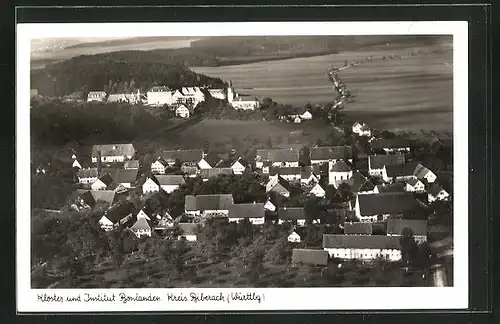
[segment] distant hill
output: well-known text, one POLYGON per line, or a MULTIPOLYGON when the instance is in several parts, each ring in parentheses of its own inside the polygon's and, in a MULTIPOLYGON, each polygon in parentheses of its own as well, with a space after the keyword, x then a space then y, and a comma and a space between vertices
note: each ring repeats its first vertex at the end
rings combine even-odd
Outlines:
POLYGON ((31 71, 31 88, 38 89, 39 94, 47 96, 61 96, 78 91, 105 90, 105 87, 110 87, 115 83, 133 83, 135 89, 146 90, 153 85, 167 85, 171 87, 176 87, 202 85, 211 85, 215 87, 221 87, 225 84, 222 80, 195 73, 187 68, 181 60, 173 58, 168 55, 147 51, 123 51, 100 54, 78 56, 68 60, 48 65, 41 69, 31 71))

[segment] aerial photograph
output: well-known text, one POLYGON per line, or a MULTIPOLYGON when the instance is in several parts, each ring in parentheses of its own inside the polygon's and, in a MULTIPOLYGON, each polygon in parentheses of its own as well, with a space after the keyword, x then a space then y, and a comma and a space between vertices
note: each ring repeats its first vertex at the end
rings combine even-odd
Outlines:
POLYGON ((253 36, 40 38, 31 40, 30 73, 31 288, 141 288, 434 287, 453 286, 453 36, 449 35, 386 35, 322 36, 253 36))

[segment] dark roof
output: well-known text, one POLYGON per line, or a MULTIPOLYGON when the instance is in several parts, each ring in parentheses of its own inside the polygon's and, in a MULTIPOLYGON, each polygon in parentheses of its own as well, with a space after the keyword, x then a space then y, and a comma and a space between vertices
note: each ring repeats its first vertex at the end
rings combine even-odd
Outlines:
POLYGON ((392 139, 377 139, 371 142, 370 146, 374 149, 393 148, 405 148, 410 147, 410 144, 408 140, 400 138, 396 138, 392 139))
POLYGON ((215 153, 211 152, 207 154, 203 159, 204 160, 212 167, 215 167, 222 159, 215 153))
POLYGON ((301 173, 301 167, 270 167, 269 170, 269 175, 277 175, 275 174, 284 175, 297 175, 301 173))
POLYGON ((418 178, 420 179, 425 177, 429 172, 433 172, 426 167, 421 164, 418 164, 415 169, 414 171, 414 175, 418 178))
POLYGON ((419 220, 397 219, 387 219, 387 234, 400 235, 402 234, 404 228, 408 228, 412 230, 415 235, 422 236, 427 235, 427 220, 419 220))
POLYGON ((115 224, 119 221, 133 212, 134 205, 130 202, 126 201, 114 206, 110 209, 106 211, 107 212, 103 215, 115 224))
POLYGON ((185 183, 184 177, 181 175, 156 175, 156 178, 160 186, 161 185, 181 185, 185 183))
POLYGON ((134 231, 134 230, 145 229, 151 229, 151 227, 148 222, 145 218, 141 217, 142 218, 138 218, 134 224, 129 228, 134 231))
POLYGON ((114 181, 112 177, 111 177, 109 173, 103 173, 103 176, 100 177, 99 180, 100 181, 106 185, 106 186, 110 186, 114 181))
POLYGON ((266 160, 274 162, 292 162, 299 161, 299 150, 294 148, 289 148, 285 149, 258 149, 256 153, 256 160, 259 161, 266 161, 266 160))
POLYGON ((304 207, 283 207, 278 210, 278 215, 279 219, 286 220, 291 220, 306 219, 304 207))
POLYGON ((393 183, 391 184, 385 184, 377 185, 376 188, 379 193, 399 192, 405 192, 405 184, 403 183, 393 183))
POLYGON ((328 252, 323 250, 305 249, 293 249, 292 256, 292 263, 301 263, 315 265, 320 265, 325 266, 328 264, 329 256, 328 252))
POLYGON ((98 153, 100 150, 101 156, 133 156, 135 153, 135 149, 133 145, 134 144, 127 143, 129 144, 112 144, 98 145, 94 145, 92 149, 92 157, 98 157, 98 153))
POLYGON ((383 215, 388 214, 392 215, 397 214, 401 214, 406 212, 415 211, 421 206, 415 198, 413 194, 409 193, 389 192, 391 193, 368 194, 362 195, 358 195, 357 198, 359 205, 360 212, 362 216, 383 215))
POLYGON ((177 224, 181 230, 183 235, 196 235, 198 232, 198 224, 196 223, 179 223, 177 224))
POLYGON ((132 183, 136 181, 138 173, 138 169, 128 169, 108 168, 103 168, 101 174, 109 174, 115 182, 120 183, 132 183))
POLYGON ((139 161, 137 160, 129 160, 124 164, 124 168, 127 169, 138 169, 139 167, 139 161))
POLYGON ((437 196, 441 190, 444 190, 442 186, 436 183, 433 183, 427 191, 429 195, 430 193, 433 196, 437 196))
POLYGON ((229 209, 229 218, 261 218, 265 216, 264 203, 245 203, 241 204, 233 204, 229 209))
POLYGON ((77 190, 75 194, 75 196, 81 199, 88 205, 93 208, 95 206, 96 202, 91 192, 87 190, 77 190))
POLYGON ((371 223, 360 222, 356 222, 350 223, 352 222, 345 222, 344 225, 344 233, 347 234, 362 234, 371 235, 373 230, 372 225, 371 223))
POLYGON ((416 178, 409 178, 404 181, 412 186, 415 186, 420 180, 416 178))
POLYGON ((266 186, 266 190, 267 192, 272 191, 277 189, 274 188, 280 187, 289 192, 290 192, 291 188, 291 186, 289 182, 278 175, 278 177, 277 181, 275 180, 270 180, 266 186))
POLYGON ((155 162, 159 162, 160 163, 164 166, 167 166, 168 164, 166 160, 161 156, 157 158, 153 163, 155 162))
POLYGON ((97 178, 98 176, 98 169, 96 168, 90 168, 88 169, 79 169, 77 172, 77 176, 80 178, 97 178))
POLYGON ((338 161, 332 166, 332 167, 330 171, 335 172, 347 172, 351 171, 351 167, 349 167, 349 165, 342 160, 338 161))
POLYGON ((111 204, 113 203, 115 199, 116 193, 114 190, 91 190, 90 192, 93 197, 95 202, 99 202, 100 201, 105 202, 111 204))
POLYGON ((198 210, 228 210, 233 204, 233 199, 232 194, 216 194, 212 195, 200 195, 196 196, 188 195, 185 198, 185 210, 189 211, 198 210))
POLYGON ((349 235, 327 234, 323 234, 323 248, 346 248, 369 249, 400 249, 400 241, 399 237, 390 237, 382 235, 349 235))
POLYGON ((386 170, 387 174, 388 177, 409 176, 413 176, 415 173, 416 168, 418 164, 419 163, 404 163, 406 164, 401 164, 385 165, 386 170))
POLYGON ((316 176, 320 174, 320 166, 316 164, 317 165, 311 166, 306 166, 302 167, 301 172, 301 178, 303 179, 307 179, 313 174, 316 176))
POLYGON ((352 177, 346 181, 347 183, 350 187, 352 192, 369 191, 373 190, 374 189, 374 185, 363 175, 358 171, 354 171, 352 177))
POLYGON ((237 158, 237 159, 231 162, 230 164, 231 166, 233 165, 237 162, 238 162, 242 165, 246 167, 249 165, 249 162, 241 158, 237 158))
POLYGON ((320 160, 341 159, 351 159, 353 156, 353 151, 351 146, 332 146, 330 147, 316 147, 310 149, 310 156, 311 160, 320 160))
POLYGON ((181 163, 184 162, 199 162, 203 157, 203 152, 201 149, 183 150, 179 150, 181 149, 177 150, 167 150, 162 152, 162 156, 165 161, 174 161, 178 159, 181 163))
POLYGON ((402 154, 396 154, 394 155, 375 155, 369 156, 369 165, 370 169, 382 169, 385 165, 404 164, 405 162, 405 156, 402 154))
POLYGON ((296 227, 290 232, 292 233, 294 232, 300 236, 301 240, 305 238, 307 235, 307 227, 296 227))
MULTIPOLYGON (((333 218, 334 220, 338 220, 338 223, 344 223, 347 219, 351 219, 355 217, 355 211, 347 210, 349 209, 328 209, 327 212, 328 218, 333 218)), ((337 223, 337 221, 334 222, 337 223)))
POLYGON ((207 179, 221 175, 231 175, 234 173, 233 172, 232 168, 212 168, 210 169, 201 169, 200 172, 200 177, 204 179, 207 179))

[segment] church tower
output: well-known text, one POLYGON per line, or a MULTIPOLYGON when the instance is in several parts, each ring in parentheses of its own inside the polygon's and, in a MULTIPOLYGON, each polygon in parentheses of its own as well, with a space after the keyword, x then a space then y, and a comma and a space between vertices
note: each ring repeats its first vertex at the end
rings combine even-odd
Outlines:
POLYGON ((234 99, 234 93, 232 85, 232 80, 229 81, 229 86, 227 90, 228 94, 227 93, 228 102, 231 103, 234 99))

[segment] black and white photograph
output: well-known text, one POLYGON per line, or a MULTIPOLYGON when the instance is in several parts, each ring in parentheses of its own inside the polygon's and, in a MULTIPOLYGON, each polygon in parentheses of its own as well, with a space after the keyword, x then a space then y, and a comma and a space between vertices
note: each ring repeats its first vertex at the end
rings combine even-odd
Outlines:
MULTIPOLYGON (((30 299, 40 301, 56 299, 57 292, 80 291, 81 301, 98 303, 115 298, 114 290, 127 291, 131 302, 120 306, 129 308, 143 300, 190 301, 209 301, 232 305, 225 299, 255 301, 254 305, 263 304, 269 287, 283 296, 297 288, 367 288, 367 296, 378 296, 372 288, 404 288, 409 298, 413 289, 467 287, 455 265, 459 235, 467 235, 467 207, 467 184, 467 155, 456 157, 457 131, 467 141, 467 97, 457 97, 457 67, 456 38, 446 24, 442 34, 435 25, 405 35, 388 26, 377 32, 370 24, 350 35, 349 28, 301 32, 315 25, 268 28, 269 34, 244 32, 254 30, 243 23, 220 23, 204 28, 165 28, 168 32, 147 34, 146 28, 133 27, 136 33, 127 33, 127 28, 60 26, 45 29, 32 24, 23 54, 30 64, 23 67, 25 84, 17 92, 30 107, 17 107, 18 122, 22 118, 27 135, 21 159, 26 186, 20 190, 24 196, 22 240, 24 256, 25 289, 39 291, 30 299), (465 163, 465 169, 457 172, 457 163, 465 163), (166 289, 162 297, 155 289, 166 289), (226 296, 225 288, 236 291, 226 296)), ((462 260, 467 261, 466 237, 462 244, 462 260)), ((400 289, 393 296, 404 299, 400 289)))

